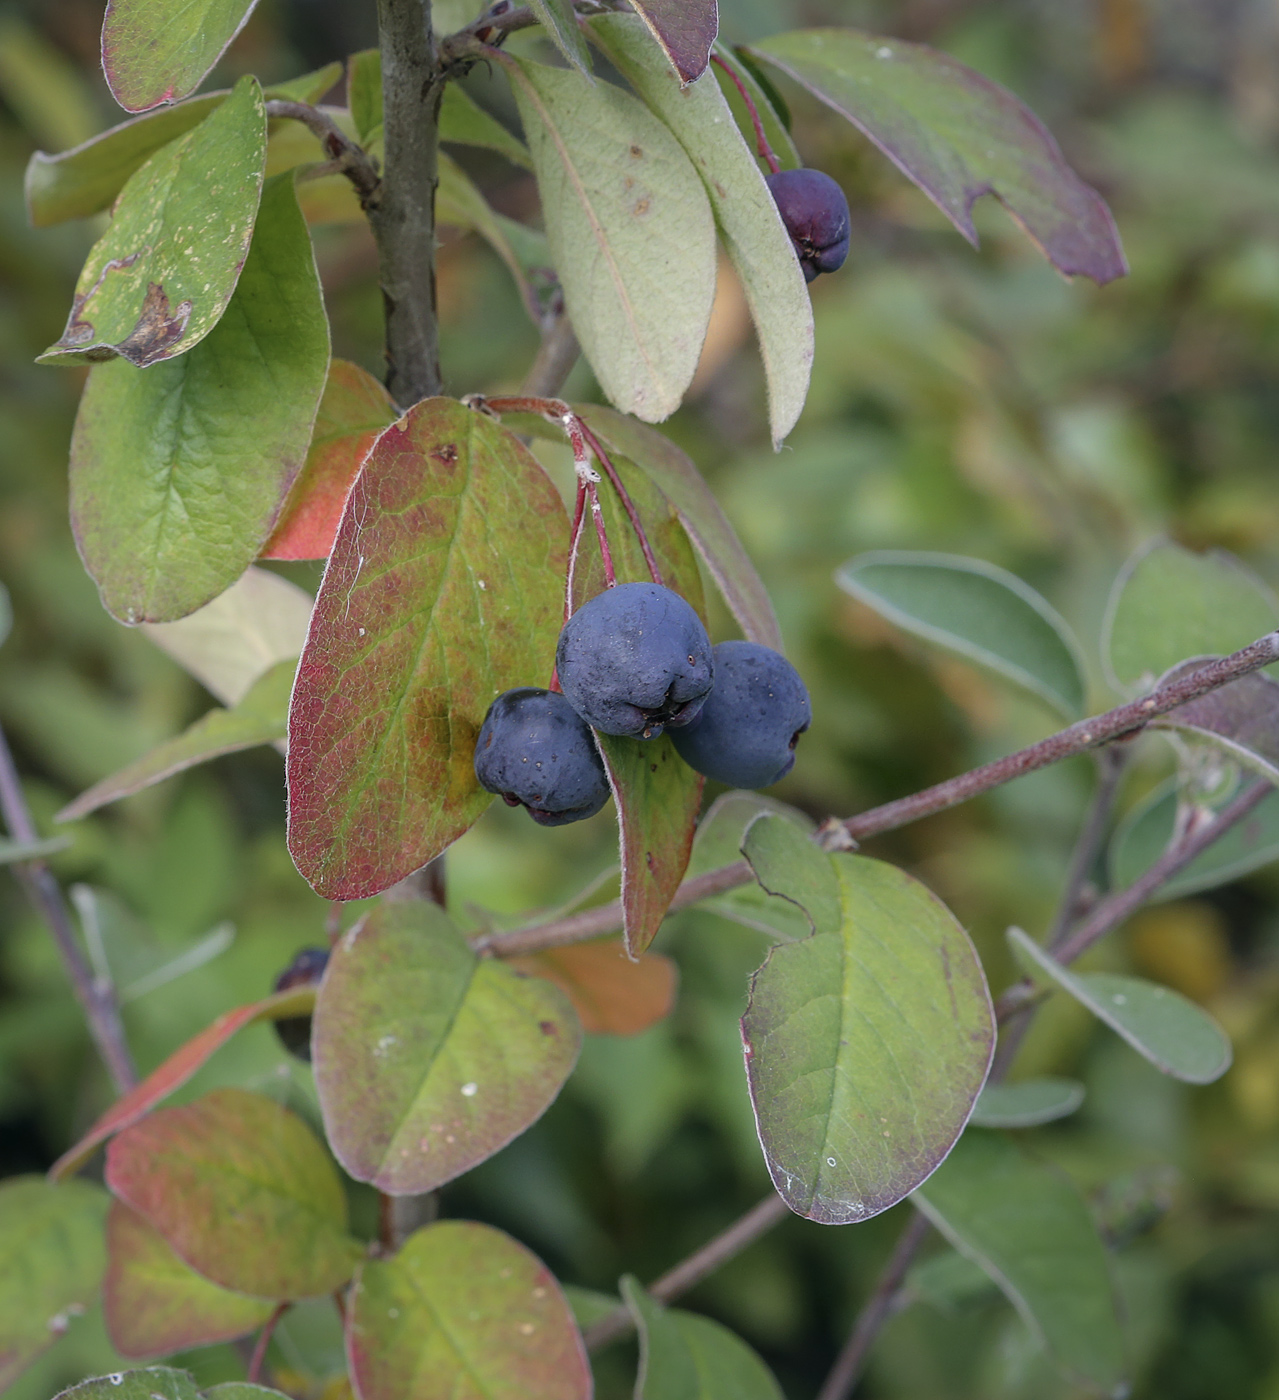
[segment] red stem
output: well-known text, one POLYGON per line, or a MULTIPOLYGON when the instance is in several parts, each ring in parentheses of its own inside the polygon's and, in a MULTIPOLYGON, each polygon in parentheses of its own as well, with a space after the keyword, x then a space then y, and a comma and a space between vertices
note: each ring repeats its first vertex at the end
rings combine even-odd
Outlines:
POLYGON ((288 1301, 279 1303, 262 1327, 249 1363, 247 1373, 247 1381, 254 1384, 259 1383, 268 1346, 275 1329, 283 1315, 292 1306, 288 1301))
POLYGON ((735 69, 717 54, 712 53, 710 61, 722 69, 729 77, 738 91, 746 107, 754 128, 759 156, 767 162, 771 173, 778 174, 781 168, 778 160, 767 140, 755 102, 735 69))
POLYGON ((664 586, 664 581, 639 514, 611 460, 599 440, 586 423, 578 418, 580 430, 587 444, 593 452, 618 495, 625 510, 645 558, 652 580, 657 586, 664 586))
POLYGON ((609 589, 616 586, 616 578, 596 482, 588 480, 586 487, 601 553, 606 585, 609 589))

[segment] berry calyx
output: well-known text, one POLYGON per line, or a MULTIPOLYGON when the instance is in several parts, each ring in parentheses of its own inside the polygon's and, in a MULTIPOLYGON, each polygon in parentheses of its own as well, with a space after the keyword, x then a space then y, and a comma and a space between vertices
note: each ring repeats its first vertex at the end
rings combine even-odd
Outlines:
POLYGON ((729 640, 714 647, 715 686, 695 722, 671 735, 677 751, 687 764, 706 776, 737 788, 764 788, 780 780, 793 766, 797 741, 811 723, 811 705, 807 690, 794 667, 779 652, 755 643, 729 640))
POLYGON ((504 692, 491 704, 478 737, 474 760, 475 777, 486 790, 500 795, 508 805, 523 805, 535 821, 544 826, 559 826, 587 818, 600 810, 611 795, 604 769, 590 732, 563 694, 526 686, 504 692))
POLYGON ((581 719, 606 734, 647 739, 658 737, 665 728, 685 725, 697 715, 714 679, 711 644, 699 616, 683 598, 666 587, 650 583, 627 583, 612 588, 586 602, 564 625, 557 648, 557 675, 564 694, 581 719))
MULTIPOLYGON (((317 986, 321 980, 330 956, 328 948, 311 947, 300 950, 289 965, 275 980, 273 989, 276 993, 301 987, 317 986)), ((311 1040, 312 1016, 307 1015, 280 1019, 273 1023, 278 1038, 289 1053, 306 1062, 311 1062, 311 1040)))
POLYGON ((797 253, 806 281, 811 283, 820 273, 836 271, 846 261, 850 240, 850 212, 846 197, 838 184, 823 172, 806 168, 778 172, 764 177, 797 253))

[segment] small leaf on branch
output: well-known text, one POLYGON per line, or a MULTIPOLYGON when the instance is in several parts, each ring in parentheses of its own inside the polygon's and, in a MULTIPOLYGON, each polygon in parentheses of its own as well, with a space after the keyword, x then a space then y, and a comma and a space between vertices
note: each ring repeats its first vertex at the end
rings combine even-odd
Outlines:
POLYGON ((1023 1128, 1037 1126, 1069 1116, 1082 1104, 1085 1094, 1084 1086, 1076 1081, 1046 1077, 1013 1084, 989 1084, 984 1087, 978 1099, 970 1121, 977 1126, 993 1128, 1023 1128))
POLYGON ((1083 709, 1086 685, 1080 647, 1070 627, 1045 599, 1016 576, 981 560, 941 554, 886 551, 859 555, 837 571, 836 580, 842 589, 905 631, 958 654, 1026 690, 1070 720, 1079 716, 1083 709))
POLYGON ((383 904, 345 936, 333 952, 316 1007, 312 1040, 316 1081, 328 1139, 349 1174, 391 1194, 418 1194, 435 1189, 493 1154, 536 1121, 555 1098, 576 1061, 582 1033, 566 996, 545 979, 523 976, 496 960, 478 958, 438 905, 417 901, 383 904))
POLYGON ((478 187, 446 153, 439 153, 439 180, 436 201, 437 221, 476 232, 492 247, 510 272, 520 293, 522 302, 535 319, 539 313, 537 297, 530 285, 529 276, 530 268, 521 254, 534 247, 537 265, 550 269, 550 252, 543 238, 532 230, 527 230, 528 238, 515 245, 511 237, 512 229, 523 227, 499 215, 491 208, 478 187))
POLYGON ((4 838, 0 838, 0 865, 7 865, 31 860, 44 859, 65 849, 72 844, 70 837, 58 837, 30 842, 17 842, 4 838))
POLYGON ((268 1098, 236 1088, 218 1089, 185 1106, 161 1109, 124 1130, 109 1145, 105 1178, 112 1192, 156 1228, 179 1255, 202 1275, 226 1288, 260 1298, 293 1299, 325 1295, 347 1283, 364 1251, 347 1232, 347 1201, 337 1173, 324 1148, 301 1118, 268 1098))
POLYGON ((1063 967, 1021 929, 1010 927, 1008 939, 1021 964, 1034 975, 1042 975, 1075 998, 1161 1071, 1189 1083, 1206 1084, 1218 1079, 1230 1066, 1232 1054, 1229 1038, 1207 1013, 1180 993, 1136 977, 1106 973, 1078 973, 1063 967))
MULTIPOLYGON (((1256 671, 1216 689, 1159 717, 1154 723, 1158 727, 1177 731, 1189 738, 1201 739, 1222 750, 1241 765, 1275 784, 1279 784, 1279 683, 1256 671)), ((1160 685, 1171 683, 1195 671, 1215 657, 1199 657, 1182 663, 1160 679, 1160 685)))
POLYGON ((592 82, 589 50, 578 27, 573 0, 529 0, 530 6, 541 24, 569 64, 592 82))
POLYGON ((708 66, 710 54, 718 32, 718 0, 635 0, 634 7, 650 30, 683 84, 688 85, 701 76, 708 66))
POLYGON ((383 103, 381 58, 379 49, 371 48, 352 54, 348 60, 347 102, 357 137, 364 144, 383 125, 383 103))
POLYGON ((972 1131, 965 1134, 944 1164, 915 1195, 916 1204, 960 1252, 982 1266, 1048 1348, 1056 1363, 1072 1378, 1114 1397, 1123 1394, 1124 1352, 1106 1252, 1085 1203, 1065 1176, 1051 1167, 1025 1157, 1009 1140, 995 1133, 972 1131))
POLYGON ((549 980, 570 998, 585 1033, 634 1036, 665 1018, 673 1007, 679 975, 675 963, 663 955, 650 952, 635 962, 628 958, 620 940, 611 939, 564 946, 509 961, 516 970, 549 980))
POLYGON ((634 97, 608 82, 584 83, 578 74, 504 56, 536 171, 549 242, 573 327, 604 392, 618 408, 654 423, 675 411, 695 372, 708 325, 715 284, 715 236, 713 216, 699 176, 674 136, 634 97))
POLYGON ((251 248, 234 299, 214 331, 181 358, 140 370, 120 359, 94 367, 80 404, 71 449, 71 520, 82 557, 109 611, 124 623, 168 621, 185 617, 218 596, 242 575, 268 538, 289 488, 303 464, 329 364, 328 324, 307 228, 298 207, 291 173, 268 182, 251 248))
POLYGON ((924 46, 847 29, 827 28, 781 34, 750 45, 747 52, 790 77, 851 122, 942 210, 963 236, 976 246, 978 239, 970 210, 978 197, 993 193, 1059 271, 1105 283, 1127 272, 1114 221, 1102 198, 1068 166, 1051 134, 1013 94, 945 54, 924 46))
POLYGON ((114 98, 128 111, 137 112, 187 97, 208 74, 247 21, 257 0, 190 0, 177 8, 165 0, 108 0, 102 32, 102 66, 114 98))
POLYGON ((82 1312, 97 1295, 105 1265, 103 1227, 109 1200, 98 1185, 77 1181, 55 1185, 35 1176, 17 1176, 0 1183, 0 1389, 4 1389, 67 1330, 72 1318, 82 1312))
POLYGON ((567 526, 561 498, 536 461, 513 435, 492 420, 449 399, 427 399, 380 436, 349 496, 316 605, 295 686, 289 732, 289 846, 300 872, 327 898, 353 899, 379 892, 428 862, 478 819, 491 800, 473 773, 474 744, 489 704, 504 689, 541 682, 550 674, 560 623, 567 526))
POLYGON ((393 1258, 365 1263, 353 1291, 348 1322, 348 1352, 357 1393, 364 1400, 403 1400, 407 1397, 483 1397, 487 1400, 589 1400, 592 1390, 591 1374, 579 1332, 557 1281, 533 1254, 508 1236, 488 1226, 464 1221, 443 1221, 415 1232, 393 1258))
POLYGON ((119 1354, 132 1358, 151 1357, 238 1338, 260 1327, 275 1309, 274 1300, 254 1298, 219 1287, 195 1272, 143 1218, 119 1201, 113 1201, 107 1221, 108 1262, 103 1287, 104 1313, 108 1335, 119 1354))
POLYGON ((190 1079, 224 1043, 244 1027, 265 1020, 281 1020, 311 1014, 317 994, 311 986, 284 991, 224 1013, 174 1052, 142 1081, 113 1104, 81 1139, 55 1162, 49 1173, 51 1180, 61 1180, 83 1163, 95 1148, 114 1134, 137 1122, 190 1079))
POLYGON ((532 160, 526 146, 500 122, 477 103, 457 83, 449 83, 445 89, 439 113, 439 132, 441 141, 484 148, 496 151, 514 164, 524 169, 532 169, 532 160))
POLYGON ((793 1211, 821 1223, 844 1224, 864 1220, 897 1203, 937 1169, 961 1132, 987 1073, 994 1044, 993 1014, 982 969, 972 945, 952 914, 924 886, 890 864, 840 853, 828 857, 838 877, 842 919, 841 928, 775 947, 753 979, 750 1002, 742 1023, 748 1078, 761 1143, 774 1184, 793 1211))
POLYGON ((838 931, 844 920, 839 879, 830 859, 799 827, 782 815, 762 814, 746 828, 741 849, 763 889, 798 906, 808 915, 813 931, 819 934, 838 931))
POLYGON ((349 361, 333 358, 316 417, 305 465, 291 488, 280 517, 262 552, 262 558, 293 560, 326 558, 331 549, 347 495, 376 438, 399 414, 384 386, 365 370, 349 361))
POLYGON ((248 255, 263 186, 267 123, 261 90, 253 77, 247 77, 197 126, 162 148, 128 179, 116 203, 110 225, 92 249, 79 278, 68 323, 60 339, 38 358, 41 363, 85 363, 121 357, 139 368, 183 355, 217 327, 235 290, 248 255))

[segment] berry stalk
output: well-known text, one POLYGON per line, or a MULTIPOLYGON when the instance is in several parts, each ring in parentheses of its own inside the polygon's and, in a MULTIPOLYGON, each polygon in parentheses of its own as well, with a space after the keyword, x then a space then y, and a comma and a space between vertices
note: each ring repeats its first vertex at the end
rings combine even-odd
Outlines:
POLYGON ((712 53, 709 60, 723 70, 734 84, 746 107, 754 128, 758 154, 767 163, 772 174, 779 173, 781 166, 766 137, 757 107, 751 95, 736 70, 717 53, 712 53))

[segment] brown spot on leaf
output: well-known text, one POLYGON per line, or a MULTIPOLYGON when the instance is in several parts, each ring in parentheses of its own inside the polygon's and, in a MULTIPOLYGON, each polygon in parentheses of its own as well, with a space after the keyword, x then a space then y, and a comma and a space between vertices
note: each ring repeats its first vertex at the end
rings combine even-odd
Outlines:
POLYGON ((559 1033, 553 1021, 543 1020, 539 1022, 539 1029, 543 1035, 550 1036, 555 1036, 559 1033))
POLYGON ((630 147, 630 153, 632 157, 638 159, 643 157, 643 150, 639 145, 633 144, 630 147))
POLYGON ((456 444, 447 443, 434 450, 429 454, 432 459, 444 465, 452 465, 458 460, 458 450, 456 444))
POLYGON ((645 857, 646 864, 651 874, 655 875, 656 871, 655 863, 652 851, 647 851, 645 857))
POLYGON ((116 346, 120 354, 138 367, 144 367, 166 356, 173 346, 182 339, 192 310, 192 302, 186 299, 171 309, 167 294, 161 284, 149 282, 142 310, 132 332, 116 346))
POLYGON ((637 201, 633 209, 634 214, 638 217, 642 217, 648 213, 651 202, 647 197, 637 201))

